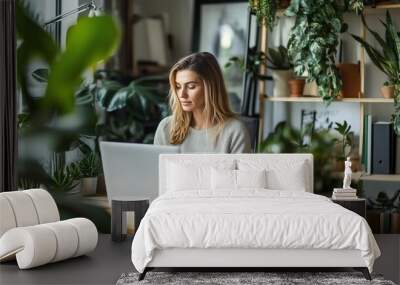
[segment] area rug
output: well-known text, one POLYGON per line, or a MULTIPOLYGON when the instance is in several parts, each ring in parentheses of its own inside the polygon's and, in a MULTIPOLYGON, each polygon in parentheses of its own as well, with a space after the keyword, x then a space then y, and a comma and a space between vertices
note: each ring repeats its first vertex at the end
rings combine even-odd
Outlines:
POLYGON ((396 285, 392 281, 384 280, 382 276, 378 275, 372 275, 373 281, 366 280, 360 272, 148 272, 144 280, 138 281, 139 273, 132 273, 122 274, 116 284, 119 285, 141 285, 154 284, 161 285, 165 284, 176 285, 197 284, 230 285, 264 284, 271 285, 319 284, 330 285, 359 285, 357 284, 396 285))

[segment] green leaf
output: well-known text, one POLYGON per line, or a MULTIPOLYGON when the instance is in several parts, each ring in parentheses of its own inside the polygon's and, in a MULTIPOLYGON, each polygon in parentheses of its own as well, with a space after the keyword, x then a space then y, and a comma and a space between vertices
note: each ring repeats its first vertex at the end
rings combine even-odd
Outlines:
POLYGON ((45 97, 44 104, 55 108, 59 113, 64 114, 70 112, 74 109, 74 91, 78 88, 81 83, 81 76, 85 70, 102 60, 106 59, 112 55, 118 45, 120 37, 118 26, 112 17, 108 16, 90 17, 79 18, 77 25, 71 26, 68 32, 66 50, 57 59, 52 66, 52 71, 50 75, 45 97))

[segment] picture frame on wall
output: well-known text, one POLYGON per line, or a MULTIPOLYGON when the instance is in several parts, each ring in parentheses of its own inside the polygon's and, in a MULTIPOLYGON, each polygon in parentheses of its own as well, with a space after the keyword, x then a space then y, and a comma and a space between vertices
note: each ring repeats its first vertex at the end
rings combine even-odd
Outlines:
POLYGON ((244 0, 196 0, 195 2, 192 47, 193 52, 199 52, 204 51, 212 53, 217 59, 220 65, 225 81, 232 110, 238 113, 240 112, 243 94, 244 71, 237 65, 232 65, 228 68, 224 67, 231 57, 236 57, 244 59, 248 45, 247 41, 248 21, 248 1, 244 0))

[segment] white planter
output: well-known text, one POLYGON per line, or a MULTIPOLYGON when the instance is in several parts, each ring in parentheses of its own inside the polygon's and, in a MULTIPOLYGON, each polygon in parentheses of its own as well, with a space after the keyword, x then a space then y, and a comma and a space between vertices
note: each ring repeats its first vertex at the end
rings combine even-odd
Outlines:
POLYGON ((85 178, 82 178, 81 181, 81 194, 85 196, 88 195, 92 195, 96 194, 97 184, 97 177, 89 177, 85 178))
POLYGON ((272 70, 272 75, 274 82, 273 96, 276 97, 288 97, 289 95, 289 91, 288 80, 292 78, 293 76, 293 71, 291 70, 272 70))

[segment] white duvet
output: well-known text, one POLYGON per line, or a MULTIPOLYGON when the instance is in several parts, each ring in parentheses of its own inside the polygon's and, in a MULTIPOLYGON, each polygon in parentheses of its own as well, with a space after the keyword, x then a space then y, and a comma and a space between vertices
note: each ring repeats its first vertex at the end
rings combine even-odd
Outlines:
POLYGON ((136 269, 141 273, 152 259, 154 250, 169 248, 260 248, 343 249, 359 249, 367 267, 372 271, 374 260, 381 254, 367 222, 360 216, 334 203, 325 197, 309 193, 296 191, 283 191, 259 189, 250 189, 237 191, 212 193, 195 191, 183 191, 167 193, 154 200, 139 227, 134 238, 132 246, 132 261, 136 269))

